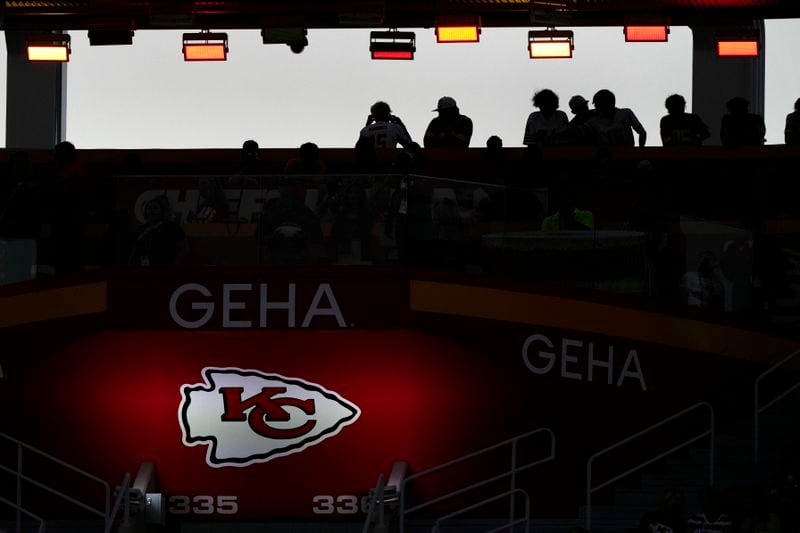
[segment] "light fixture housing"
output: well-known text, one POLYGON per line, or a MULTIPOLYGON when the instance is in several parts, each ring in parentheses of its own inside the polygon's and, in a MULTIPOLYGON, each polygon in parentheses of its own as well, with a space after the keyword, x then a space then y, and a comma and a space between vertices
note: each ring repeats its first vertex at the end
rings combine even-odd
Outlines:
POLYGON ((669 26, 663 25, 627 25, 623 28, 626 42, 667 42, 670 31, 669 26))
POLYGON ((719 57, 737 57, 742 58, 751 57, 757 57, 761 54, 760 46, 759 33, 755 28, 749 27, 740 27, 738 28, 729 28, 720 31, 717 37, 717 51, 719 57))
POLYGON ((132 45, 134 34, 134 22, 132 19, 118 18, 96 18, 91 21, 89 25, 88 34, 89 41, 91 46, 101 46, 132 45))
POLYGON ((204 31, 199 33, 183 33, 183 50, 184 60, 188 62, 197 61, 223 61, 227 60, 228 48, 228 35, 225 33, 213 33, 204 31))
POLYGON ((436 27, 435 31, 437 43, 479 43, 481 30, 480 21, 480 17, 439 17, 436 21, 436 27))
POLYGON ((372 59, 405 60, 413 60, 415 52, 415 32, 387 31, 374 31, 370 33, 370 51, 372 59))
POLYGON ((303 27, 266 27, 261 30, 262 40, 263 44, 283 44, 288 45, 293 52, 300 53, 308 46, 307 29, 303 27))
POLYGON ((27 45, 27 59, 31 62, 50 62, 61 63, 68 62, 71 52, 71 40, 69 34, 52 33, 44 34, 30 35, 26 37, 27 45))
POLYGON ((551 29, 538 31, 529 31, 528 38, 528 45, 529 57, 532 59, 569 59, 573 57, 574 43, 574 36, 573 32, 569 30, 562 31, 551 29))

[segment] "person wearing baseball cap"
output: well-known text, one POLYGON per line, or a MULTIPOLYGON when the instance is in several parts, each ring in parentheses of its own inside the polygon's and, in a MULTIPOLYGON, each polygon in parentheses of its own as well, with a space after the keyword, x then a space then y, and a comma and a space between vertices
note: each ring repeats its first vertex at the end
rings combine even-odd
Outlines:
POLYGON ((433 119, 427 127, 424 137, 424 147, 429 148, 445 148, 468 147, 473 131, 473 125, 471 119, 461 114, 455 100, 451 97, 445 96, 438 100, 437 106, 433 111, 438 112, 439 116, 433 119))
POLYGON ((589 144, 589 133, 586 124, 594 115, 594 111, 589 108, 589 103, 582 95, 576 95, 569 99, 569 107, 574 116, 569 122, 567 129, 567 136, 569 144, 578 145, 582 145, 589 144))

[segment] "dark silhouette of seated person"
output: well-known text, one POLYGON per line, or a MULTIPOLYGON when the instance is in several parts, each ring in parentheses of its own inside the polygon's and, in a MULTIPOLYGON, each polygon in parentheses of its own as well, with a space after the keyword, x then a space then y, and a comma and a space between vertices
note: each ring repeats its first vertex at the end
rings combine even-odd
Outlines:
POLYGON ((666 99, 665 104, 668 114, 660 120, 660 135, 664 146, 701 146, 704 140, 711 136, 708 126, 695 113, 685 113, 686 101, 681 95, 673 94, 666 99))
POLYGON ((787 114, 784 135, 785 133, 785 144, 790 145, 800 145, 800 99, 795 101, 794 108, 794 112, 787 114))
POLYGON ((367 261, 371 259, 373 217, 368 204, 366 192, 361 184, 352 181, 343 185, 338 194, 332 210, 334 214, 332 233, 337 246, 337 258, 341 259, 348 255, 351 261, 367 261))
POLYGON ((567 140, 568 144, 577 145, 585 145, 590 144, 591 134, 587 125, 594 115, 594 110, 589 108, 589 103, 585 98, 580 95, 576 95, 569 99, 569 107, 574 116, 569 122, 567 128, 567 140))
POLYGON ((242 144, 241 155, 241 161, 239 170, 237 174, 241 176, 257 175, 265 173, 264 163, 260 160, 259 144, 254 140, 247 140, 242 144))
POLYGON ((220 180, 214 177, 201 177, 198 181, 198 187, 199 195, 196 209, 187 218, 187 222, 194 223, 217 223, 227 220, 229 209, 228 201, 220 180))
POLYGON ((308 142, 301 145, 299 149, 298 156, 289 160, 285 167, 286 174, 312 175, 325 174, 326 168, 324 163, 321 158, 320 149, 315 143, 308 142))
POLYGON ((323 240, 319 217, 305 203, 306 189, 301 183, 289 182, 280 187, 280 196, 267 201, 258 222, 257 235, 265 252, 267 262, 274 264, 306 264, 315 260, 314 247, 323 240))
POLYGON ((456 102, 453 98, 446 96, 439 99, 437 106, 434 110, 440 114, 429 123, 424 136, 424 147, 429 148, 465 148, 469 146, 473 130, 473 124, 470 118, 461 114, 456 102))
POLYGON ((560 231, 588 231, 594 229, 594 220, 593 213, 587 210, 581 210, 576 207, 575 193, 572 185, 564 181, 561 181, 556 183, 552 190, 551 199, 551 203, 555 208, 555 213, 543 219, 541 229, 543 231, 553 232, 560 231))
POLYGON ((391 114, 391 107, 385 102, 379 101, 371 106, 369 115, 365 126, 360 132, 360 139, 365 138, 371 139, 375 148, 395 148, 399 144, 404 147, 408 147, 412 142, 411 137, 402 121, 397 117, 391 114))
POLYGON ((4 178, 0 183, 0 237, 9 238, 37 240, 40 233, 39 207, 40 199, 40 183, 35 179, 27 152, 15 152, 10 156, 4 178))
POLYGON ((188 254, 188 244, 185 234, 178 224, 174 222, 169 201, 165 196, 157 196, 146 203, 144 210, 145 223, 136 234, 132 251, 130 255, 129 264, 140 266, 160 266, 175 265, 184 262, 188 254))
POLYGON ((374 173, 378 171, 378 161, 376 148, 372 138, 368 137, 360 137, 355 145, 354 156, 353 172, 357 174, 374 173))
POLYGON ((631 109, 623 108, 617 108, 615 95, 609 90, 604 89, 597 92, 593 98, 595 109, 595 115, 586 123, 590 127, 593 143, 605 146, 626 146, 631 147, 635 146, 633 134, 634 130, 638 135, 638 146, 644 146, 647 138, 647 133, 631 109))
POLYGON ((79 270, 83 257, 84 223, 89 218, 92 207, 89 195, 87 173, 82 163, 78 160, 76 148, 72 143, 64 141, 54 146, 55 170, 46 188, 46 204, 52 231, 52 238, 54 245, 54 265, 57 271, 70 272, 79 270))
POLYGON ((726 106, 729 113, 723 116, 721 123, 720 134, 723 145, 729 147, 760 146, 764 144, 766 130, 763 118, 759 114, 749 113, 749 101, 741 97, 735 97, 727 102, 726 106))
POLYGON ((558 109, 559 105, 559 98, 552 90, 544 89, 535 94, 533 98, 533 105, 540 110, 530 114, 527 120, 524 134, 523 143, 527 146, 534 144, 550 145, 561 144, 564 140, 564 135, 567 129, 569 121, 566 113, 558 109))

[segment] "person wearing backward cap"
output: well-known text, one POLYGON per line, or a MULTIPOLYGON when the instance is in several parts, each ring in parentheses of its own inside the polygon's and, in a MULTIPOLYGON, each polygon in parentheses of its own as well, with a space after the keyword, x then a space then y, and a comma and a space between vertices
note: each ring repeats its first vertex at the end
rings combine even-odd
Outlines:
POLYGON ((451 97, 445 96, 438 100, 437 108, 432 111, 438 112, 439 116, 435 118, 429 123, 424 136, 424 147, 429 148, 447 148, 468 147, 473 131, 473 125, 470 118, 461 114, 455 100, 451 97))
POLYGON ((589 144, 590 137, 588 129, 586 125, 588 121, 592 119, 594 115, 594 111, 589 108, 589 103, 582 95, 575 95, 569 99, 569 107, 574 116, 569 122, 567 129, 568 144, 581 145, 589 144))

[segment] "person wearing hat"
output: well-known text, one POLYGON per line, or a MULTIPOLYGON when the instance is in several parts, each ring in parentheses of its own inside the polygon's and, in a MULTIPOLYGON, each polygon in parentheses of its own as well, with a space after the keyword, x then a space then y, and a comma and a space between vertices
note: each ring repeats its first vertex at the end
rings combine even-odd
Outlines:
POLYGON ((439 115, 431 121, 426 130, 424 137, 424 147, 429 148, 445 148, 468 147, 473 131, 473 125, 471 119, 461 114, 455 100, 448 95, 439 99, 437 108, 432 111, 438 111, 439 115))
POLYGON ((569 122, 567 129, 567 138, 569 143, 575 145, 582 145, 589 144, 589 134, 586 124, 594 117, 594 111, 589 108, 589 103, 582 95, 575 95, 569 99, 569 107, 574 116, 569 122))

